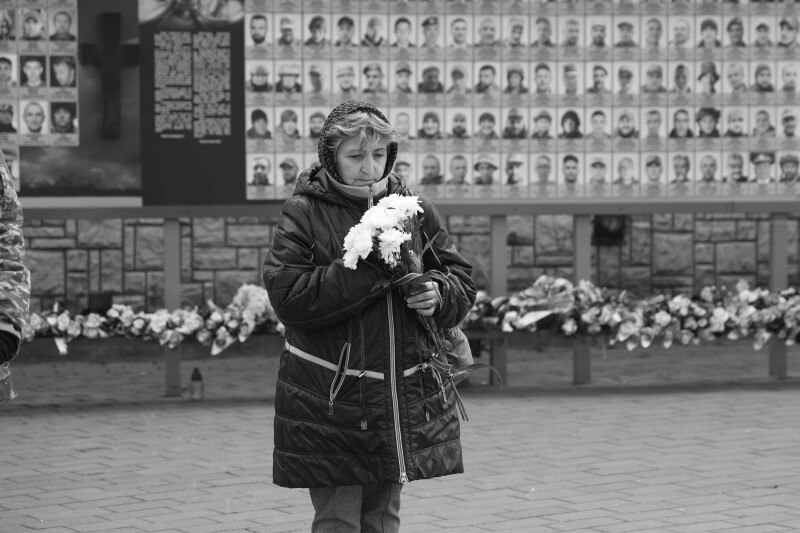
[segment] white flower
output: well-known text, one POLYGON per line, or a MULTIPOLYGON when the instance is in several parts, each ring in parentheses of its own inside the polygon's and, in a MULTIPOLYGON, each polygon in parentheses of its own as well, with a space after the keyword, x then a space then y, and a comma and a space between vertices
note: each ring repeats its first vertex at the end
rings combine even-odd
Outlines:
POLYGON ((404 242, 411 239, 411 234, 403 232, 396 228, 388 228, 379 235, 379 248, 382 259, 391 267, 396 266, 400 252, 400 245, 404 242))
POLYGON ((356 264, 359 259, 365 259, 372 250, 373 244, 373 232, 365 225, 359 223, 352 227, 348 232, 344 240, 344 248, 346 253, 344 255, 344 264, 347 268, 356 269, 356 264))
POLYGON ((404 196, 396 194, 390 194, 379 201, 377 205, 387 209, 397 210, 401 213, 403 218, 410 218, 413 214, 423 212, 423 211, 419 204, 419 200, 417 196, 404 196))
POLYGON ((672 320, 672 318, 670 314, 660 309, 653 317, 655 324, 663 328, 669 325, 672 320))
POLYGON ((379 231, 400 225, 403 218, 403 212, 392 209, 386 209, 384 206, 376 205, 365 212, 359 223, 372 230, 379 231))

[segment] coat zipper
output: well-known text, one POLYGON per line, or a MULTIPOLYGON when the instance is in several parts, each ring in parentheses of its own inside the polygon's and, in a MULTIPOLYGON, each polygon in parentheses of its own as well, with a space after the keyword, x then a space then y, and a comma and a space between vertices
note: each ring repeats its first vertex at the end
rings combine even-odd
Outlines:
POLYGON ((405 465, 402 439, 400 429, 400 424, 397 387, 396 364, 395 338, 394 333, 394 322, 392 308, 392 297, 391 292, 387 296, 387 300, 389 331, 390 376, 390 383, 392 400, 393 416, 396 445, 400 474, 399 482, 403 484, 408 481, 405 465))
POLYGON ((351 343, 348 341, 343 346, 340 354, 338 367, 330 387, 329 396, 329 416, 333 416, 333 411, 334 401, 344 382, 346 375, 346 371, 349 365, 349 360, 351 343))

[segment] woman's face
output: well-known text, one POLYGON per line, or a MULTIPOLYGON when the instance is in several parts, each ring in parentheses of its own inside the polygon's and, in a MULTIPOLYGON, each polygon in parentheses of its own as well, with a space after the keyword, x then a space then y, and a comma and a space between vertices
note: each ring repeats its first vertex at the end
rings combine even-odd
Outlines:
POLYGON ((351 137, 343 141, 337 150, 336 157, 336 167, 340 177, 345 184, 355 186, 368 186, 380 180, 384 173, 387 159, 388 145, 385 141, 378 141, 374 143, 364 143, 360 137, 351 137))

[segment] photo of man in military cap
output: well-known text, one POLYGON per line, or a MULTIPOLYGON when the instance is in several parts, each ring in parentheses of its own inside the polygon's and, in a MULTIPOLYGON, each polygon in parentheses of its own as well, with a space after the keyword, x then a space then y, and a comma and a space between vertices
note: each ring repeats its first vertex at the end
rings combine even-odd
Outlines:
POLYGON ((800 28, 800 24, 797 16, 785 16, 779 20, 779 40, 777 44, 778 47, 785 50, 796 50, 800 46, 798 43, 798 29, 800 28))
POLYGON ((648 184, 660 184, 662 179, 663 169, 662 161, 659 155, 652 154, 646 157, 645 172, 648 184))
POLYGON ((327 65, 322 65, 315 63, 308 64, 308 83, 306 84, 307 92, 316 95, 322 95, 323 92, 327 93, 328 89, 326 85, 328 79, 327 72, 323 68, 323 66, 327 67, 327 65))
POLYGON ((750 157, 751 161, 754 166, 754 182, 760 184, 766 184, 776 181, 772 173, 775 160, 775 156, 774 152, 758 151, 760 152, 752 152, 750 157))
POLYGON ((634 24, 629 20, 622 20, 617 25, 619 38, 615 44, 615 48, 634 48, 638 47, 638 43, 634 40, 634 24))
POLYGON ((392 90, 395 93, 410 94, 414 92, 411 78, 412 76, 412 71, 410 63, 403 61, 397 63, 395 67, 393 80, 394 82, 394 86, 392 90))
POLYGON ((251 178, 247 185, 256 185, 265 186, 270 185, 271 181, 270 180, 271 169, 272 165, 270 159, 264 156, 256 156, 253 158, 252 167, 251 178))
POLYGON ((593 52, 598 52, 607 49, 606 35, 607 33, 607 24, 605 20, 599 17, 592 19, 590 30, 590 38, 591 40, 589 44, 588 49, 593 52))
POLYGON ((314 15, 310 20, 308 24, 308 38, 304 41, 304 45, 309 47, 320 48, 330 45, 330 39, 327 38, 328 24, 326 18, 320 15, 314 15))
POLYGON ((349 64, 340 64, 336 71, 336 79, 338 86, 338 94, 341 100, 351 100, 355 98, 358 88, 355 82, 355 68, 349 64))
POLYGON ((534 126, 531 138, 543 140, 554 139, 551 131, 552 125, 552 115, 547 110, 541 109, 533 118, 533 122, 534 126))
POLYGON ((284 185, 294 185, 297 179, 299 170, 299 166, 296 160, 292 157, 285 157, 278 166, 281 170, 284 185))
POLYGON ((518 108, 511 108, 508 113, 506 126, 504 128, 502 134, 502 139, 526 139, 528 135, 525 118, 522 113, 518 108))
POLYGON ((503 38, 503 46, 507 48, 516 49, 527 46, 527 44, 524 40, 525 24, 525 20, 523 18, 515 17, 509 21, 508 26, 507 36, 503 38))
POLYGON ((659 64, 650 64, 646 70, 646 79, 641 89, 642 93, 647 94, 659 94, 666 93, 667 89, 663 83, 664 75, 663 67, 659 64))
POLYGON ((421 48, 428 52, 438 51, 441 49, 440 36, 441 36, 440 25, 438 16, 429 16, 424 19, 422 23, 423 42, 421 44, 421 48))
POLYGON ((525 183, 526 177, 524 171, 525 159, 523 155, 519 153, 512 153, 507 156, 505 169, 506 175, 505 185, 521 185, 525 183))
POLYGON ((633 69, 625 65, 619 67, 617 78, 617 96, 629 96, 634 92, 633 73, 633 69))
POLYGON ((296 63, 283 63, 278 68, 278 75, 279 79, 275 86, 275 93, 298 93, 302 92, 302 84, 298 81, 300 76, 299 65, 296 63))
POLYGON ((345 48, 358 46, 358 42, 355 39, 355 24, 353 19, 349 15, 344 15, 339 18, 337 22, 337 38, 333 45, 337 47, 343 47, 345 48))
POLYGON ((755 82, 751 86, 751 90, 755 92, 770 93, 775 91, 772 74, 772 70, 770 65, 766 63, 758 63, 755 68, 754 77, 755 82))
POLYGON ((500 139, 496 131, 496 120, 495 116, 492 112, 486 111, 480 114, 478 118, 478 129, 475 134, 475 138, 485 142, 500 139))
POLYGON ((780 176, 779 181, 784 183, 789 182, 793 183, 798 181, 798 168, 800 165, 800 159, 796 153, 787 153, 782 155, 779 159, 780 176))
POLYGON ((44 10, 39 8, 29 8, 22 11, 21 21, 22 25, 21 39, 27 41, 42 41, 47 40, 47 33, 44 24, 44 10))
POLYGON ((271 92, 273 89, 273 85, 269 81, 269 72, 265 63, 252 63, 249 72, 249 79, 245 87, 247 91, 255 93, 271 92))
POLYGON ((297 46, 299 43, 295 36, 295 23, 293 19, 287 16, 285 16, 280 19, 279 26, 280 36, 276 42, 277 45, 283 47, 290 47, 297 46))
POLYGON ((700 85, 700 93, 708 95, 715 94, 717 91, 717 84, 720 78, 719 74, 717 71, 716 64, 712 61, 705 61, 701 63, 700 70, 698 77, 698 81, 700 85))
POLYGON ((528 94, 530 89, 524 84, 525 74, 522 65, 514 63, 514 64, 509 65, 506 71, 506 79, 507 83, 503 93, 510 95, 515 95, 528 94))
POLYGON ((322 111, 318 110, 312 112, 309 116, 309 127, 308 131, 309 133, 308 137, 311 139, 320 139, 326 118, 326 114, 322 111))
POLYGON ((605 184, 607 180, 607 164, 604 158, 600 156, 594 156, 591 161, 589 171, 589 184, 594 185, 605 184))
POLYGON ((440 80, 440 76, 441 72, 439 67, 435 65, 427 65, 422 72, 422 80, 418 85, 418 92, 424 94, 433 94, 444 93, 444 86, 440 80))
POLYGON ((462 94, 460 95, 472 94, 472 88, 467 79, 467 71, 465 65, 457 64, 451 67, 450 73, 451 83, 447 90, 447 94, 462 94))
POLYGON ((491 185, 495 182, 494 175, 498 167, 493 156, 489 154, 482 154, 476 158, 473 168, 476 172, 474 180, 474 185, 491 185))

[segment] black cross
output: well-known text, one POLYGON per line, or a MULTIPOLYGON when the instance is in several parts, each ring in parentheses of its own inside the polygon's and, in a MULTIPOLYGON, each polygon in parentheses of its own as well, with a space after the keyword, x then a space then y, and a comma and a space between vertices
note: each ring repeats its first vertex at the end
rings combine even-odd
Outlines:
POLYGON ((117 12, 101 12, 98 17, 100 28, 101 42, 100 46, 89 44, 82 44, 80 58, 81 64, 101 67, 101 82, 103 114, 102 136, 106 138, 119 138, 121 129, 121 67, 138 65, 139 59, 139 45, 125 45, 120 42, 121 32, 121 14, 117 12))

